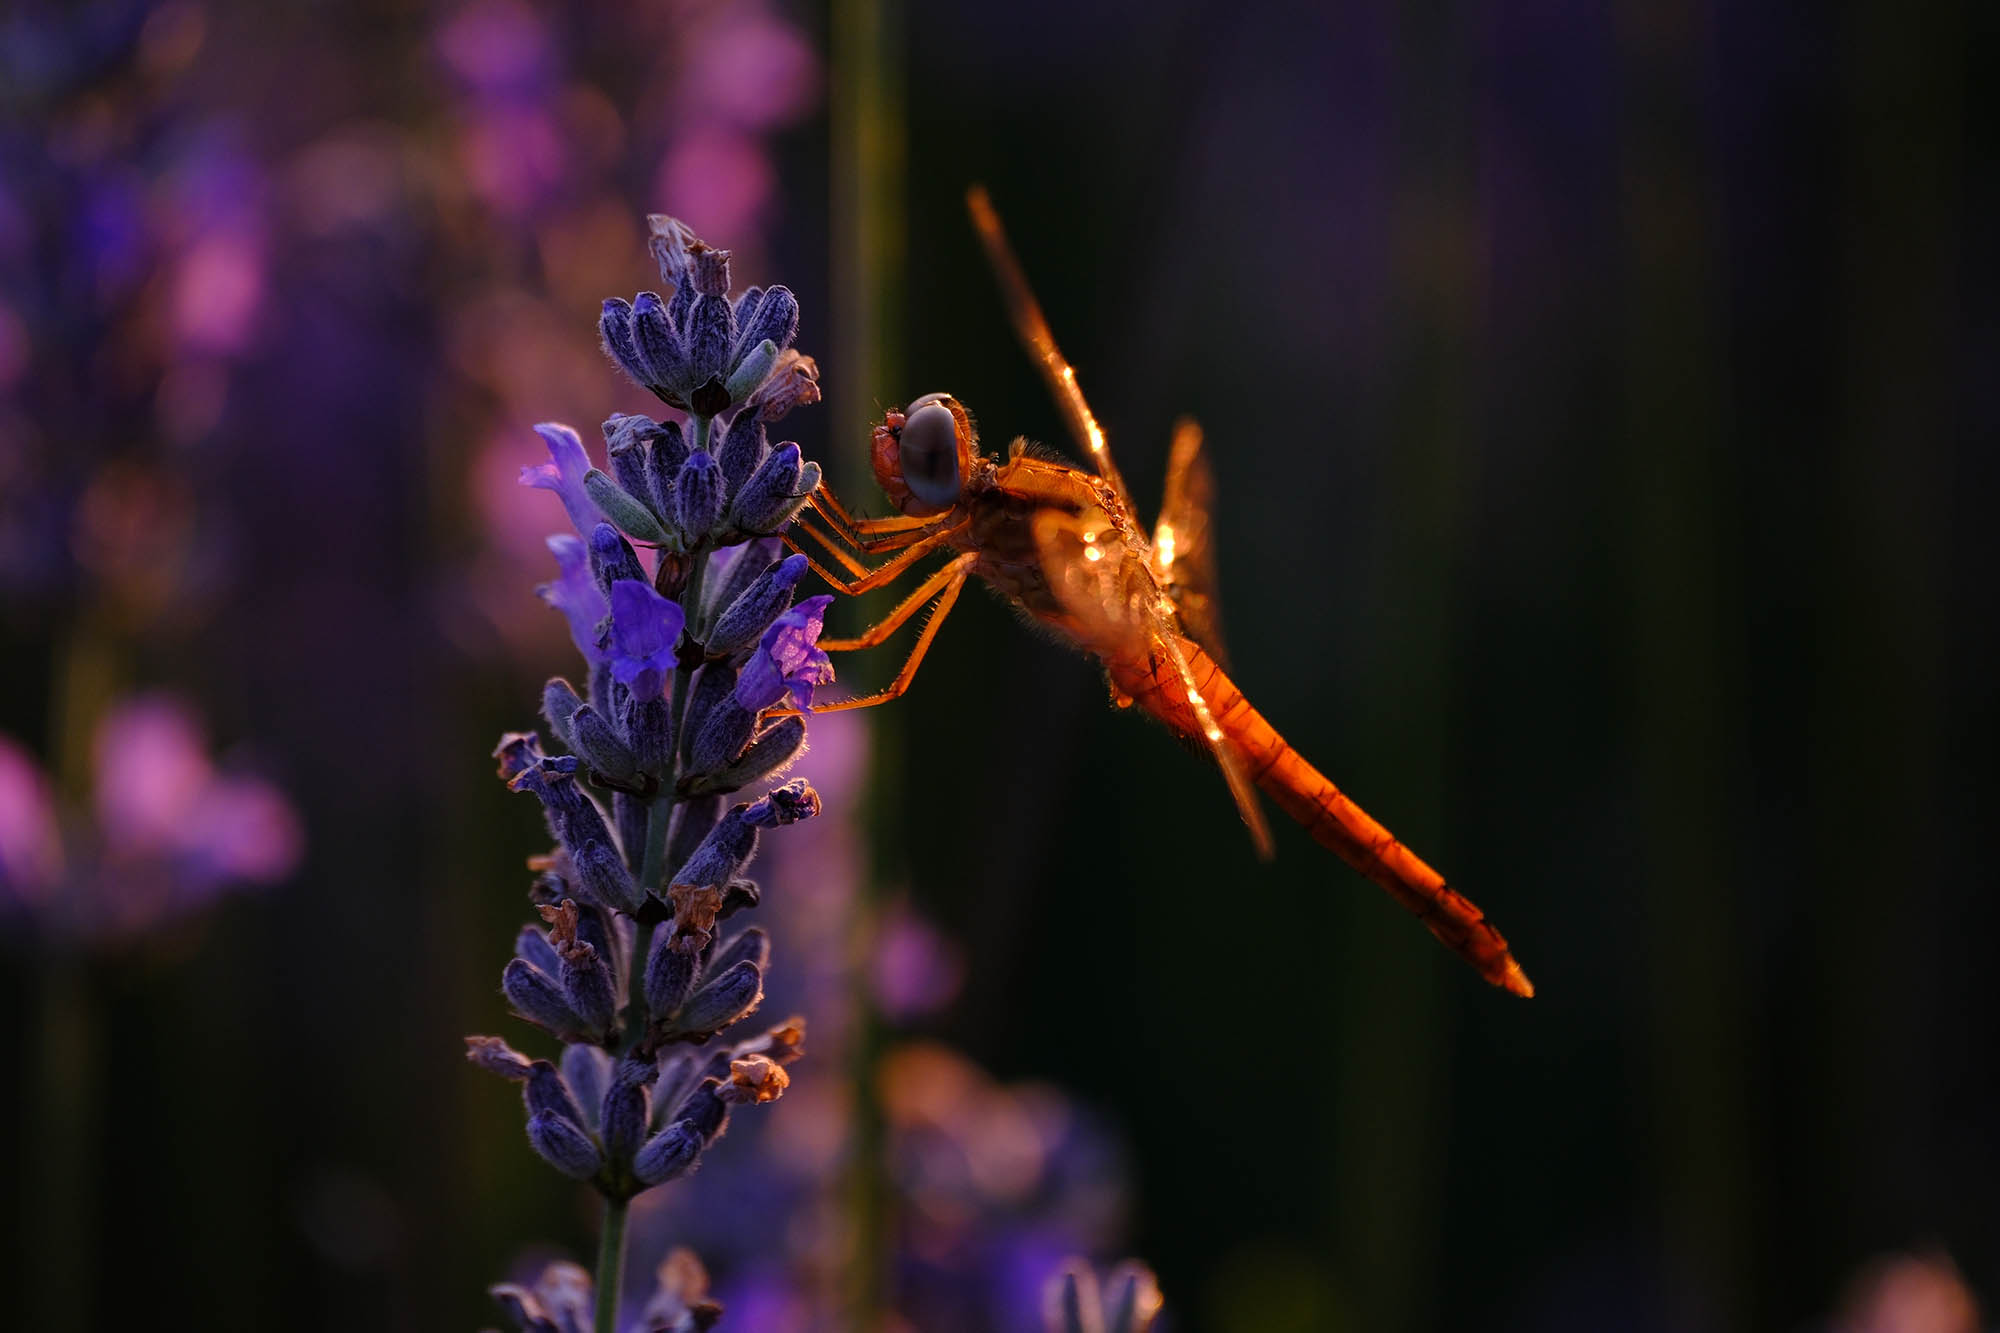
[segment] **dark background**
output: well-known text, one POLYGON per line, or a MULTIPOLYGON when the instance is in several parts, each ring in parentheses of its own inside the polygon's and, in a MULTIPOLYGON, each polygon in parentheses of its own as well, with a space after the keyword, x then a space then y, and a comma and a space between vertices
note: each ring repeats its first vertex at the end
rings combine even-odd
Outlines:
MULTIPOLYGON (((1018 433, 1065 447, 1057 415, 1013 340, 962 213, 963 186, 985 181, 1136 492, 1150 505, 1177 414, 1205 423, 1218 476, 1222 581, 1237 682, 1294 744, 1492 914, 1540 990, 1525 1004, 1487 988, 1379 893, 1287 826, 1274 865, 1256 862, 1217 778, 1160 731, 1108 707, 1097 673, 980 596, 963 601, 907 700, 877 715, 878 779, 866 811, 879 887, 902 887, 967 950, 960 998, 926 1025, 1004 1078, 1048 1078, 1105 1110, 1134 1149, 1133 1233, 1184 1329, 1825 1328, 1853 1274, 1885 1251, 1942 1249, 1989 1301, 2000 1295, 1992 800, 1995 180, 1982 81, 1994 20, 1985 6, 1500 5, 914 7, 889 23, 887 74, 861 89, 838 58, 825 72, 838 118, 862 91, 882 99, 906 166, 869 198, 889 215, 879 384, 849 392, 831 293, 853 252, 827 202, 854 185, 824 113, 777 130, 768 271, 798 289, 831 393, 795 433, 878 513, 861 452, 876 408, 944 388, 970 404, 994 450, 1018 433)), ((570 663, 553 634, 529 650, 463 625, 461 576, 477 554, 475 388, 449 394, 445 298, 503 268, 532 289, 544 264, 489 225, 473 247, 434 198, 402 224, 283 248, 265 341, 245 354, 221 428, 235 453, 208 484, 238 571, 199 629, 135 644, 131 674, 195 693, 226 738, 254 742, 304 809, 313 851, 296 883, 230 907, 141 960, 97 961, 100 1145, 74 1186, 97 1217, 96 1326, 460 1328, 491 1319, 480 1292, 530 1239, 587 1251, 590 1213, 523 1150, 513 1102, 457 1062, 458 1034, 490 1030, 534 819, 489 778, 491 736, 529 722, 539 678, 570 663), (354 1254, 323 1236, 385 1236, 354 1254)), ((382 5, 270 15, 215 5, 202 105, 246 110, 248 143, 274 163, 341 121, 441 134, 450 120, 421 48, 441 14, 382 5)), ((675 17, 591 18, 547 8, 548 27, 614 105, 635 104, 675 17)), ((61 591, 9 607, 6 729, 40 743, 70 605, 61 591)), ((658 208, 639 128, 602 169, 634 209, 658 208)), ((638 407, 609 371, 536 417, 638 407)), ((8 1013, 35 1015, 35 945, 25 933, 4 978, 8 1013)), ((607 295, 652 281, 638 248, 603 260, 607 295)), ((582 300, 546 336, 589 350, 594 303, 582 300)), ((32 1066, 36 1025, 8 1022, 7 1068, 32 1066)), ((31 1159, 29 1098, 6 1098, 9 1132, 31 1159)), ((841 16, 793 14, 824 45, 841 16)))

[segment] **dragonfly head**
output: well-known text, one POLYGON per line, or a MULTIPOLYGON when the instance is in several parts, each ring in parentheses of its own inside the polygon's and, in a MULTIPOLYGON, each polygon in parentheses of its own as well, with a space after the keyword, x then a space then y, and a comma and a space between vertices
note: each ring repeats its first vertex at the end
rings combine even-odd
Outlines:
POLYGON ((949 394, 935 393, 916 399, 901 411, 890 410, 873 432, 872 461, 879 485, 902 513, 921 517, 942 513, 956 506, 977 455, 977 433, 968 411, 949 394))

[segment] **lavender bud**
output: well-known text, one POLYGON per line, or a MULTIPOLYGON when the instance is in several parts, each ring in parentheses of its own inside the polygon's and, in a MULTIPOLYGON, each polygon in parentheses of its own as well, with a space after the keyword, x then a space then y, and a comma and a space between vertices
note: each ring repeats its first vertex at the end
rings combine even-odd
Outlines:
POLYGON ((611 523, 598 523, 589 534, 589 555, 591 567, 600 589, 608 599, 613 585, 620 580, 648 581, 632 547, 611 523))
POLYGON ((509 961, 503 971, 502 992, 522 1018, 560 1037, 582 1039, 587 1036, 586 1025, 570 1007, 562 990, 548 974, 517 957, 509 961))
POLYGON ((685 784, 690 793, 731 792, 773 775, 789 765, 805 747, 806 727, 802 717, 787 717, 779 720, 761 731, 735 762, 711 773, 696 772, 685 784))
POLYGON ((789 349, 781 353, 771 374, 751 395, 747 406, 767 423, 780 420, 796 407, 820 402, 817 367, 814 359, 789 349))
POLYGON ((639 767, 647 773, 664 774, 670 772, 673 747, 673 732, 670 705, 665 697, 643 698, 633 696, 629 702, 625 715, 625 726, 639 767))
POLYGON ((712 1142, 721 1132, 727 1123, 729 1107, 720 1094, 720 1078, 709 1078, 688 1095, 678 1110, 675 1123, 686 1126, 701 1136, 704 1143, 712 1142))
POLYGON ((822 805, 819 795, 805 779, 795 779, 773 790, 757 801, 740 808, 742 821, 751 828, 769 828, 783 826, 815 817, 821 813, 822 805))
POLYGON ((713 1033, 729 1026, 752 1012, 762 1001, 761 970, 757 963, 745 960, 718 974, 697 989, 681 1009, 675 1020, 675 1027, 685 1033, 713 1033))
POLYGON ((605 351, 634 381, 642 385, 647 383, 651 373, 650 367, 642 355, 636 339, 633 306, 621 298, 610 298, 603 302, 600 323, 601 340, 605 351))
POLYGON ((535 926, 525 924, 517 936, 515 949, 516 957, 553 978, 560 971, 560 957, 544 932, 535 926))
POLYGON ((765 289, 754 285, 746 289, 733 299, 733 315, 738 334, 732 349, 732 359, 740 359, 743 353, 754 344, 747 336, 755 319, 757 310, 764 297, 765 289))
POLYGON ((534 732, 512 732, 503 734, 492 753, 499 761, 498 774, 510 787, 524 774, 538 769, 543 756, 538 737, 534 732))
POLYGON ((705 538, 721 519, 726 498, 724 478, 713 457, 705 451, 696 450, 688 457, 676 479, 672 517, 685 545, 692 547, 705 538))
POLYGON ((629 952, 632 927, 629 919, 606 907, 584 902, 579 905, 576 934, 578 938, 591 945, 611 969, 614 986, 622 995, 626 982, 624 960, 629 952))
POLYGON ((764 537, 724 548, 712 557, 704 587, 702 613, 704 625, 715 626, 719 614, 728 607, 778 560, 783 549, 778 539, 764 537))
POLYGON ((672 517, 675 492, 675 481, 689 454, 689 449, 678 421, 668 421, 658 426, 659 434, 653 439, 649 467, 650 494, 655 512, 670 521, 672 517))
POLYGON ((648 232, 648 248, 659 267, 662 281, 678 288, 689 284, 690 246, 700 244, 699 239, 687 224, 669 215, 651 214, 647 216, 648 232))
POLYGON ((650 507, 651 501, 650 470, 650 442, 629 430, 621 436, 608 438, 608 452, 612 474, 619 488, 650 507))
POLYGON ((690 317, 697 295, 696 289, 691 281, 683 280, 676 285, 674 294, 667 307, 667 317, 672 327, 684 341, 690 317))
POLYGON ((618 1063, 604 1102, 602 1139, 606 1150, 613 1161, 628 1161, 642 1144, 648 1127, 650 1106, 647 1086, 656 1074, 650 1061, 629 1058, 618 1063))
POLYGON ((688 378, 695 385, 704 386, 711 381, 719 381, 726 371, 729 350, 734 337, 733 312, 724 296, 703 294, 695 301, 687 330, 687 352, 688 378))
POLYGON ((670 1048, 659 1057, 657 1064, 658 1073, 653 1092, 653 1124, 661 1127, 678 1119, 678 1109, 686 1095, 705 1077, 704 1070, 708 1060, 697 1055, 692 1048, 684 1045, 670 1048))
POLYGON ((800 510, 820 483, 819 464, 802 462, 799 445, 789 442, 773 450, 758 470, 740 490, 732 509, 737 526, 748 532, 768 533, 778 531, 800 510))
POLYGON ((545 1060, 536 1060, 533 1065, 529 1079, 523 1090, 526 1107, 532 1113, 546 1112, 559 1115, 579 1125, 583 1122, 581 1108, 576 1104, 571 1090, 554 1065, 545 1060))
POLYGON ((687 372, 687 356, 670 322, 667 308, 656 293, 642 292, 637 295, 632 306, 632 323, 638 355, 647 372, 638 382, 664 398, 681 383, 687 372))
POLYGON ((658 543, 668 539, 666 530, 643 502, 623 489, 607 474, 593 467, 584 477, 585 489, 594 504, 623 531, 642 541, 658 543))
POLYGON ((527 1135, 534 1151, 563 1174, 578 1181, 590 1180, 602 1168, 603 1160, 599 1150, 582 1128, 557 1115, 545 1112, 532 1115, 527 1122, 527 1135))
POLYGON ((767 290, 739 334, 739 346, 752 350, 765 341, 771 342, 778 353, 790 348, 796 336, 799 323, 799 308, 795 296, 785 286, 777 285, 767 290))
POLYGON ((700 1134, 677 1122, 647 1142, 636 1155, 633 1164, 634 1173, 643 1184, 652 1186, 664 1183, 685 1173, 695 1163, 706 1144, 700 1134))
POLYGON ((692 284, 700 295, 707 297, 726 297, 729 288, 731 251, 714 247, 696 239, 688 244, 687 251, 690 261, 689 268, 692 284))
POLYGON ((698 973, 697 961, 693 951, 675 947, 676 927, 673 922, 661 922, 654 930, 643 980, 644 996, 649 1016, 656 1022, 678 1011, 691 993, 698 973))
POLYGON ((582 702, 571 684, 565 678, 555 677, 546 682, 543 694, 542 714, 549 724, 552 731, 573 751, 576 747, 573 738, 572 719, 582 702))
POLYGON ((717 706, 733 694, 737 675, 736 669, 724 660, 706 662, 693 676, 680 729, 683 758, 691 751, 693 739, 698 735, 717 706))
POLYGON ((512 1081, 525 1081, 532 1075, 532 1063, 500 1038, 476 1035, 465 1037, 468 1061, 481 1069, 512 1081))
POLYGON ((726 919, 741 911, 756 907, 760 900, 760 891, 756 882, 745 879, 733 879, 725 886, 721 905, 717 912, 717 920, 726 919))
POLYGON ((561 1058, 562 1077, 575 1096, 586 1128, 595 1133, 599 1126, 602 1103, 610 1084, 613 1067, 611 1057, 601 1048, 593 1044, 574 1043, 566 1046, 561 1058))
POLYGON ((739 412, 732 420, 715 455, 729 491, 733 495, 757 469, 767 453, 766 429, 753 412, 739 412))
POLYGON ((770 375, 776 363, 778 348, 771 340, 765 339, 755 344, 739 359, 724 385, 732 402, 743 402, 770 375))
POLYGON ((709 970, 719 974, 744 961, 752 962, 760 971, 768 968, 770 945, 768 934, 760 927, 752 926, 740 932, 722 944, 708 964, 709 970))
POLYGON ((626 792, 619 791, 612 794, 613 818, 619 845, 627 851, 628 869, 638 869, 629 863, 645 843, 649 813, 649 799, 626 792))
POLYGON ((582 704, 574 709, 571 718, 572 748, 597 772, 613 779, 628 780, 636 776, 639 769, 638 759, 611 724, 592 705, 582 704))
POLYGON ((732 694, 716 702, 702 723, 689 750, 689 773, 698 775, 715 774, 730 766, 744 751, 751 741, 758 716, 738 703, 732 694))
POLYGON ((616 849, 605 839, 588 843, 579 848, 571 848, 571 856, 576 868, 579 890, 597 903, 629 912, 637 909, 641 901, 632 876, 616 849))
POLYGON ((677 805, 669 837, 666 864, 684 865, 688 859, 713 830, 722 812, 723 801, 718 795, 684 797, 677 805))
POLYGON ((578 942, 562 951, 561 984, 569 1006, 587 1025, 588 1035, 603 1037, 612 1029, 616 1017, 617 999, 610 971, 596 949, 585 943, 578 942))

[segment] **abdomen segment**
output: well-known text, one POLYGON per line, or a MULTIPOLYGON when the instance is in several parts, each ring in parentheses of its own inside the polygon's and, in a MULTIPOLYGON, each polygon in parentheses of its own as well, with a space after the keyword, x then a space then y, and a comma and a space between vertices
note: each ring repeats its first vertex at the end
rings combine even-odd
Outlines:
MULTIPOLYGON (((1220 728, 1236 748, 1252 780, 1317 841, 1380 886, 1425 924, 1434 936, 1466 960, 1490 983, 1524 997, 1535 993, 1532 984, 1512 955, 1504 938, 1473 902, 1449 886, 1440 874, 1400 842, 1293 749, 1252 706, 1223 671, 1193 641, 1181 639, 1199 690, 1220 728)), ((1112 681, 1125 693, 1180 734, 1194 735, 1199 729, 1172 671, 1163 664, 1143 673, 1111 664, 1112 681)))

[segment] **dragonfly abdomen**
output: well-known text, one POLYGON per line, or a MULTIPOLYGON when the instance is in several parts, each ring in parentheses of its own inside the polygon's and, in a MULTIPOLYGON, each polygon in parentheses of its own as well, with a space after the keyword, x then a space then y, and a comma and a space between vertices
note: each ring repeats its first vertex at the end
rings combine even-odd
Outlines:
MULTIPOLYGON (((1466 960, 1490 983, 1525 997, 1533 994, 1533 986, 1512 956, 1504 938, 1478 908, 1300 755, 1251 704, 1220 667, 1195 642, 1181 639, 1196 686, 1217 725, 1236 750, 1250 779, 1316 840, 1391 894, 1443 943, 1466 960)), ((1199 735, 1199 724, 1173 672, 1160 662, 1141 673, 1133 664, 1107 663, 1116 686, 1181 735, 1199 735)))

